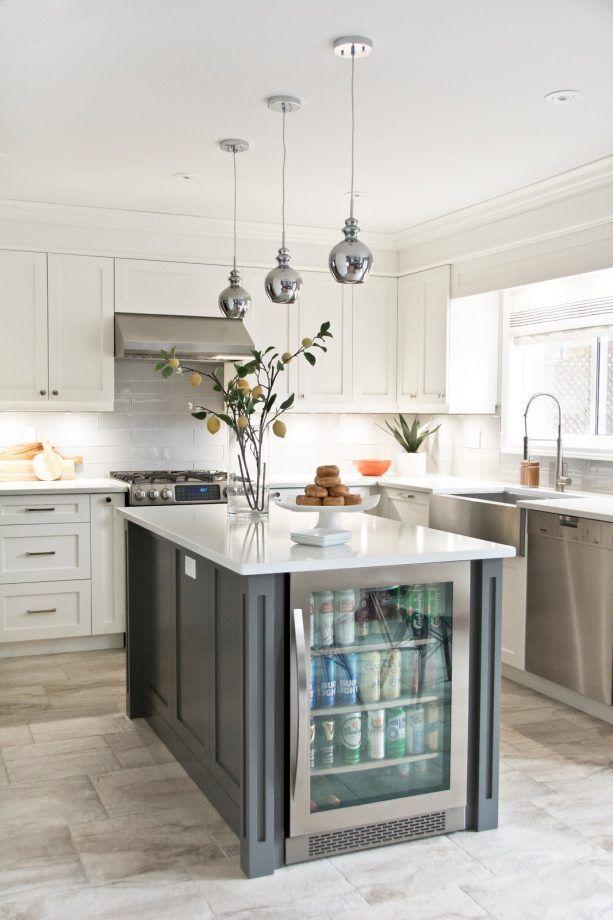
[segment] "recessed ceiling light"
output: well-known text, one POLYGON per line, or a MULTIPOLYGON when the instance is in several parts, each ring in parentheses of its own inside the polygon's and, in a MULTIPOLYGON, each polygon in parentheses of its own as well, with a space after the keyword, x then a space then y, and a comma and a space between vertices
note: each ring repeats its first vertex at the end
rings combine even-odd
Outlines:
POLYGON ((558 105, 570 103, 578 99, 582 95, 580 91, 568 89, 569 90, 558 90, 545 95, 544 99, 547 103, 558 105))
POLYGON ((172 178, 185 181, 198 181, 202 177, 198 174, 183 172, 172 173, 172 178))

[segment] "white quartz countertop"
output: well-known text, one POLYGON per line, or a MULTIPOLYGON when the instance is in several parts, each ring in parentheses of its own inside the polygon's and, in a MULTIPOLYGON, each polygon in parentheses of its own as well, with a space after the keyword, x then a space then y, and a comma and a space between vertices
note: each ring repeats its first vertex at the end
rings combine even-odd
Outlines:
POLYGON ((290 531, 316 526, 317 514, 293 513, 274 506, 267 522, 229 521, 225 505, 205 506, 185 507, 120 508, 117 512, 128 520, 192 552, 242 575, 332 570, 394 565, 491 559, 514 556, 516 551, 512 547, 398 522, 362 513, 343 515, 343 526, 352 533, 351 541, 344 545, 321 548, 294 544, 290 538, 290 531))
POLYGON ((21 495, 33 494, 82 493, 121 492, 127 491, 127 486, 120 481, 110 478, 77 478, 73 479, 50 481, 22 481, 0 482, 0 494, 21 495))
POLYGON ((552 513, 568 515, 603 521, 613 522, 613 495, 602 493, 583 493, 579 495, 564 495, 564 497, 550 500, 534 501, 529 499, 518 501, 518 506, 533 510, 538 510, 552 513))

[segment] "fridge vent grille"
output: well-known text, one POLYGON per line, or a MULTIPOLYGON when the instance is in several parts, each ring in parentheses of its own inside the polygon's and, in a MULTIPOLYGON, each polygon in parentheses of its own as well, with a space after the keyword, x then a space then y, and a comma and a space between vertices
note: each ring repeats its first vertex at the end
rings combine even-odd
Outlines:
POLYGON ((309 857, 313 858, 337 854, 369 847, 375 847, 438 833, 444 833, 446 828, 445 811, 410 818, 400 819, 355 827, 350 829, 309 836, 309 857))

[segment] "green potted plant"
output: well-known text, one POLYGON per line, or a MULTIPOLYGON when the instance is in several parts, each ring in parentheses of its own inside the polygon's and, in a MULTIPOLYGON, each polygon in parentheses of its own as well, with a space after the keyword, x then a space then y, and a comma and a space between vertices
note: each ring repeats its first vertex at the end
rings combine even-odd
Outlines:
POLYGON ((433 427, 431 421, 421 426, 417 415, 410 426, 403 415, 399 414, 398 418, 392 423, 385 421, 386 428, 393 436, 402 449, 396 456, 396 474, 413 476, 426 474, 427 464, 427 456, 425 451, 419 451, 420 445, 440 428, 440 424, 433 427))
POLYGON ((197 388, 205 378, 213 383, 213 390, 221 395, 224 403, 223 412, 190 403, 190 411, 194 418, 204 421, 210 434, 215 435, 224 424, 228 431, 227 469, 228 473, 228 514, 253 519, 267 515, 269 507, 268 458, 268 437, 270 430, 276 437, 285 438, 286 426, 280 417, 294 404, 294 393, 289 394, 282 402, 277 402, 276 386, 279 378, 293 359, 302 356, 312 367, 316 362, 315 348, 326 352, 325 340, 332 337, 329 322, 324 322, 313 338, 304 338, 296 351, 280 354, 272 345, 263 350, 254 350, 243 363, 234 363, 234 374, 225 382, 222 366, 208 371, 182 366, 174 348, 162 351, 156 368, 165 380, 172 375, 190 373, 190 383, 197 388))

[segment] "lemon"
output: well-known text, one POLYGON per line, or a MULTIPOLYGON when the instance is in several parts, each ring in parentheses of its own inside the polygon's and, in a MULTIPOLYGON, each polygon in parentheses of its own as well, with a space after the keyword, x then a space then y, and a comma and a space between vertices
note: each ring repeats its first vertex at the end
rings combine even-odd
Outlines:
POLYGON ((219 431, 221 424, 220 420, 216 416, 212 415, 207 419, 206 425, 210 434, 215 434, 219 431))
POLYGON ((174 357, 168 360, 168 365, 172 368, 176 370, 180 367, 180 362, 178 358, 174 357))
POLYGON ((264 390, 261 385, 257 385, 252 389, 251 394, 254 399, 260 399, 264 394, 264 390))
POLYGON ((243 429, 243 430, 247 428, 249 423, 248 418, 245 416, 239 416, 237 420, 237 426, 239 429, 243 429))
POLYGON ((302 343, 300 344, 306 348, 310 347, 313 343, 312 339, 307 337, 307 338, 302 339, 302 343))
POLYGON ((282 354, 281 359, 284 364, 288 364, 291 360, 293 356, 290 352, 286 352, 282 354))
POLYGON ((191 385, 195 387, 200 385, 202 381, 202 377, 200 373, 196 372, 195 372, 190 376, 190 381, 191 385))
POLYGON ((287 429, 285 423, 278 418, 273 424, 273 432, 276 436, 280 438, 284 438, 286 434, 287 429))
POLYGON ((249 383, 246 378, 239 378, 236 385, 239 389, 244 390, 250 390, 249 383))

